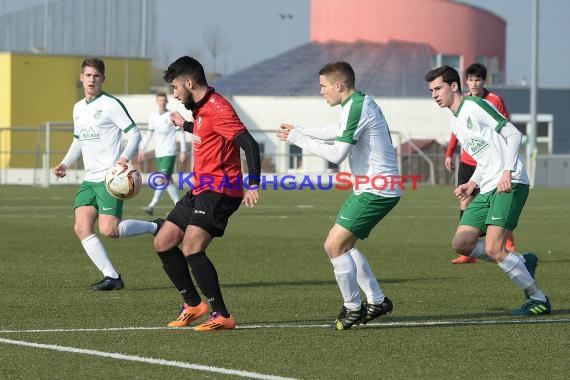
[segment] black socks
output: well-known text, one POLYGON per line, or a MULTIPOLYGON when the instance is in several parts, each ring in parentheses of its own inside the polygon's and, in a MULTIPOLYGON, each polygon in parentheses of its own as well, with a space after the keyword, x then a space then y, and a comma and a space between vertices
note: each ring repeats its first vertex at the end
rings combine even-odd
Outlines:
POLYGON ((163 264, 163 268, 173 284, 178 290, 184 299, 185 303, 191 306, 196 306, 202 301, 193 283, 186 260, 181 250, 176 246, 173 248, 164 252, 157 252, 158 255, 163 264))
POLYGON ((202 292, 207 298, 214 312, 220 313, 225 318, 229 317, 229 314, 224 303, 219 283, 217 272, 213 264, 206 255, 207 254, 203 251, 187 256, 186 260, 191 269, 193 275, 202 292))

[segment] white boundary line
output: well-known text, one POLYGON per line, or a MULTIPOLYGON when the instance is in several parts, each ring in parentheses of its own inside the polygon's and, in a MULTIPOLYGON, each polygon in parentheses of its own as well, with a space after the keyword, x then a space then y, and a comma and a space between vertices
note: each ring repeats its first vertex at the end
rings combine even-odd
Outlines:
MULTIPOLYGON (((556 318, 531 317, 523 319, 505 319, 483 320, 443 320, 413 321, 373 322, 363 326, 356 326, 357 329, 376 327, 424 327, 445 326, 487 325, 526 324, 539 324, 570 323, 570 318, 556 318)), ((140 327, 133 326, 129 327, 97 328, 35 329, 0 330, 0 334, 5 333, 42 333, 65 332, 97 332, 120 331, 181 330, 193 331, 192 328, 150 327, 140 327)), ((248 324, 238 325, 236 329, 241 330, 264 329, 280 329, 329 328, 331 324, 275 323, 270 323, 266 324, 248 324)))
POLYGON ((256 379, 271 380, 293 380, 295 379, 277 376, 261 374, 260 373, 209 366, 195 364, 169 360, 149 358, 133 355, 129 355, 85 349, 48 344, 44 344, 0 338, 0 343, 28 347, 88 355, 115 359, 133 362, 182 368, 208 372, 219 373, 227 375, 232 375, 256 379))
MULTIPOLYGON (((236 370, 190 363, 145 357, 71 347, 49 344, 45 344, 0 338, 0 344, 4 344, 28 347, 88 355, 141 363, 174 367, 214 373, 218 373, 256 379, 273 380, 295 380, 295 379, 240 370, 236 370)), ((374 322, 367 325, 357 327, 358 329, 376 327, 432 327, 437 326, 450 327, 448 326, 519 324, 539 324, 570 323, 570 318, 510 319, 482 320, 436 320, 419 322, 415 321, 374 322)), ((97 332, 120 331, 179 330, 194 331, 190 328, 150 327, 116 327, 114 328, 89 328, 67 329, 44 329, 0 330, 0 334, 5 333, 42 333, 65 332, 97 332)), ((260 324, 240 325, 235 328, 242 330, 300 328, 328 328, 330 324, 306 324, 276 323, 274 324, 260 324)))
MULTIPOLYGON (((548 319, 541 318, 539 319, 493 320, 436 320, 419 322, 415 321, 373 322, 366 325, 357 326, 354 328, 359 329, 375 327, 427 327, 442 326, 447 327, 471 325, 490 325, 513 324, 534 324, 570 323, 570 318, 548 319)), ((262 324, 240 325, 235 328, 242 329, 278 328, 330 328, 332 323, 328 324, 262 324)))

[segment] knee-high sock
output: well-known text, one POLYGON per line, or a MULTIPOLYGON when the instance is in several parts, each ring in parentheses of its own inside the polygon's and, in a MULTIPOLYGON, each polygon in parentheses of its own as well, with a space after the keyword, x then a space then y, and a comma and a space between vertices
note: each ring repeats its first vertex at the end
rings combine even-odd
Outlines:
POLYGON ((385 297, 373 272, 365 256, 355 247, 348 252, 352 257, 356 265, 357 271, 357 281, 359 286, 365 293, 368 303, 381 303, 385 297))
POLYGON ((102 272, 103 276, 114 278, 118 278, 119 275, 113 266, 103 245, 99 238, 94 234, 93 234, 80 241, 82 245, 83 245, 84 249, 91 260, 100 271, 102 272))
POLYGON ((345 253, 337 257, 331 259, 337 283, 340 289, 343 299, 345 308, 352 310, 359 309, 361 305, 361 302, 357 277, 357 268, 351 254, 345 253))
POLYGON ((479 259, 490 262, 494 262, 493 261, 490 256, 487 255, 485 249, 485 241, 483 240, 478 240, 476 243, 475 247, 471 253, 470 252, 469 257, 477 259, 479 259))
POLYGON ((207 254, 203 251, 187 256, 186 259, 197 283, 201 291, 207 298, 214 312, 220 313, 223 317, 229 317, 229 313, 225 305, 222 295, 219 283, 217 272, 213 264, 206 255, 207 254))
POLYGON ((182 296, 186 304, 190 306, 196 306, 202 301, 195 287, 185 258, 181 250, 176 245, 175 247, 163 252, 156 252, 162 262, 164 271, 170 279, 173 284, 182 296))
POLYGON ((530 297, 541 301, 546 301, 546 298, 544 294, 538 287, 535 281, 530 274, 524 264, 524 258, 519 254, 515 252, 510 252, 505 259, 497 264, 519 288, 526 290, 528 289, 530 297))
POLYGON ((148 207, 153 208, 157 205, 164 192, 164 190, 162 189, 155 189, 153 197, 148 207))
POLYGON ((156 232, 157 227, 156 223, 152 222, 131 219, 127 219, 120 222, 118 227, 119 229, 119 237, 124 237, 135 236, 147 233, 152 234, 156 232))
POLYGON ((180 199, 180 195, 179 197, 178 191, 176 187, 173 183, 171 183, 167 186, 166 190, 169 195, 171 199, 174 203, 175 205, 180 199))

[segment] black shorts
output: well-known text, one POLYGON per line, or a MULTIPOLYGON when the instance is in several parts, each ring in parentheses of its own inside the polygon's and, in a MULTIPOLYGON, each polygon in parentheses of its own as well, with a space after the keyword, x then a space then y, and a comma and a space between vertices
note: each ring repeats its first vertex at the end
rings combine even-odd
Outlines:
POLYGON ((231 197, 221 193, 210 191, 203 192, 197 195, 193 195, 190 190, 175 206, 173 210, 167 215, 167 220, 175 224, 184 232, 188 225, 197 226, 204 229, 214 237, 222 237, 230 217, 239 207, 242 201, 242 197, 231 197))
MULTIPOLYGON (((468 182, 472 176, 476 168, 476 166, 471 165, 461 162, 460 161, 458 169, 458 173, 457 186, 464 184, 468 182)), ((476 187, 471 195, 475 196, 479 193, 479 189, 480 188, 476 187)))

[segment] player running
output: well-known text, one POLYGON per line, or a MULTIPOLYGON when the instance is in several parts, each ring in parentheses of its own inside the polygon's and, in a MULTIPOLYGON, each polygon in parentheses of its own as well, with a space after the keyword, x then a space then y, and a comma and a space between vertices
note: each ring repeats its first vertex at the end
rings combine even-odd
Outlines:
POLYGON ((454 192, 460 201, 471 195, 477 185, 481 191, 473 200, 463 214, 454 236, 452 246, 459 254, 495 263, 503 270, 515 285, 524 290, 527 301, 520 307, 510 311, 511 315, 533 315, 550 314, 551 304, 534 279, 534 273, 536 265, 535 254, 526 259, 520 253, 505 250, 505 242, 508 236, 517 226, 518 220, 529 193, 529 180, 518 153, 522 135, 514 126, 494 108, 479 97, 461 95, 460 76, 455 69, 446 65, 432 70, 425 75, 432 97, 441 108, 448 108, 453 114, 450 127, 464 148, 477 162, 476 170, 468 182, 457 187, 454 192), (485 233, 487 238, 479 240, 485 233))
POLYGON ((85 98, 76 103, 73 110, 74 134, 72 143, 62 162, 52 169, 57 178, 66 177, 68 168, 82 155, 86 175, 77 192, 74 203, 75 221, 74 230, 88 256, 104 276, 102 280, 91 285, 90 290, 97 291, 121 290, 124 286, 123 280, 112 264, 106 250, 101 241, 94 232, 94 225, 97 220, 100 233, 105 236, 115 238, 156 233, 157 223, 135 220, 121 220, 124 201, 113 198, 105 189, 104 181, 106 170, 116 162, 127 163, 136 153, 141 136, 138 128, 120 101, 102 90, 102 86, 105 80, 105 66, 103 60, 96 58, 88 58, 83 61, 80 77, 84 90, 85 98), (125 148, 121 152, 121 136, 124 132, 128 138, 125 148))

